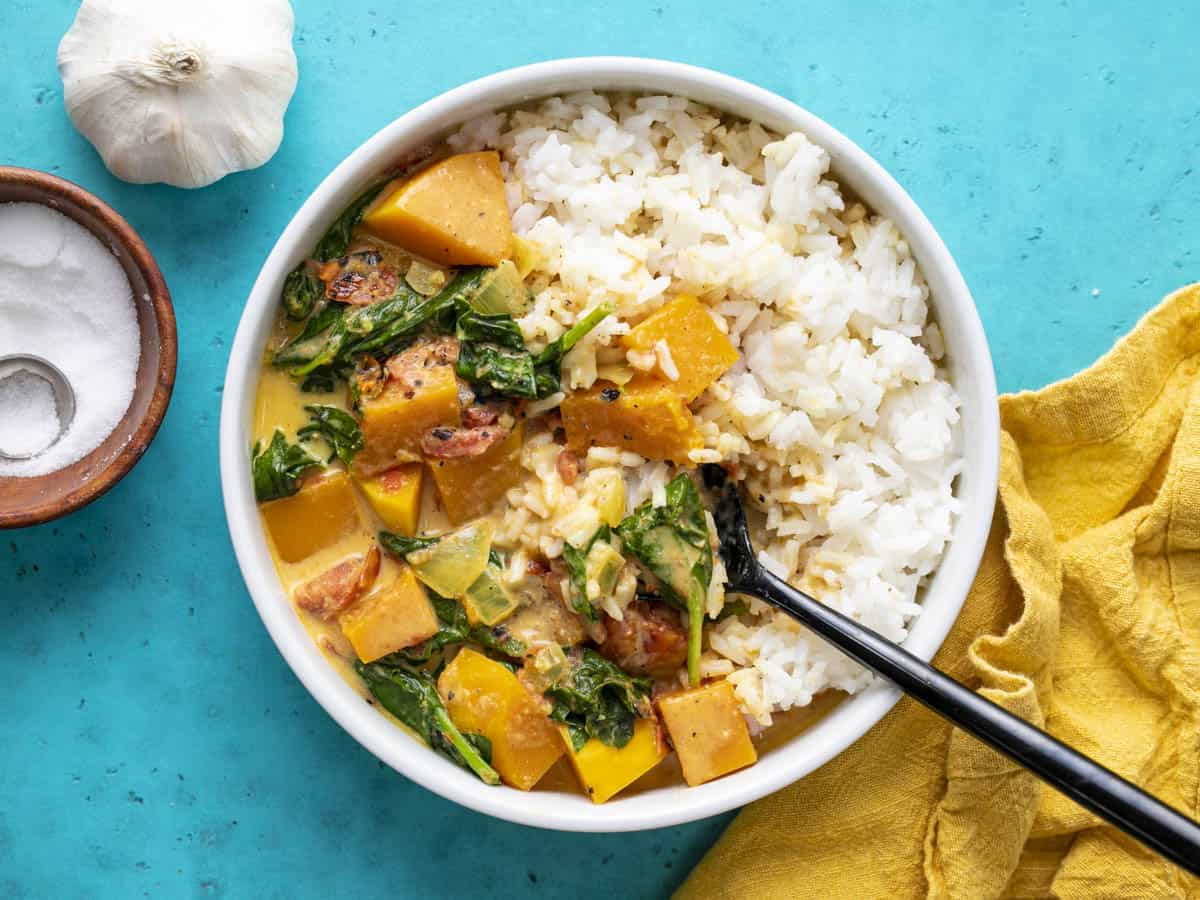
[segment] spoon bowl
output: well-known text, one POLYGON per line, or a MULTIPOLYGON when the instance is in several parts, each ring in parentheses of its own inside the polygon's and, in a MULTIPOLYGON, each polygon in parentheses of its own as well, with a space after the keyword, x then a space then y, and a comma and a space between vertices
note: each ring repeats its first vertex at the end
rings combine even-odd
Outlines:
POLYGON ((52 390, 59 430, 49 442, 28 452, 18 452, 0 445, 0 458, 11 460, 31 459, 49 450, 69 429, 74 419, 76 405, 74 388, 61 370, 46 359, 32 355, 11 355, 0 358, 0 384, 25 373, 41 379, 49 385, 52 390))

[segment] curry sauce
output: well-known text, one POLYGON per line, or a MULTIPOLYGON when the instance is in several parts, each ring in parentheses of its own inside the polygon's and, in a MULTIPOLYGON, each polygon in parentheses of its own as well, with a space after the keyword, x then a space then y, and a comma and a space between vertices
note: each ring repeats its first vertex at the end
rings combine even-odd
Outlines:
POLYGON ((615 311, 603 301, 581 310, 559 331, 533 337, 518 321, 532 310, 537 250, 512 235, 497 155, 484 153, 433 156, 425 169, 373 184, 347 208, 284 282, 277 326, 267 349, 255 407, 251 474, 280 582, 313 640, 349 685, 428 747, 492 785, 585 793, 594 802, 670 784, 697 785, 744 768, 804 730, 839 701, 831 691, 753 735, 731 682, 701 675, 706 630, 719 614, 746 614, 743 607, 726 608, 713 530, 689 461, 705 445, 693 405, 738 358, 738 352, 697 297, 681 293, 618 329, 603 372, 577 388, 564 363, 570 353, 615 311), (635 486, 649 472, 654 487, 635 486))
MULTIPOLYGON (((278 428, 292 433, 308 421, 303 406, 319 403, 347 408, 344 392, 310 393, 301 391, 296 381, 274 366, 263 367, 255 403, 253 440, 267 442, 278 428)), ((283 561, 271 541, 272 557, 285 593, 290 597, 295 589, 350 555, 367 553, 383 524, 363 497, 356 497, 361 527, 315 554, 295 564, 283 561)), ((778 752, 792 739, 812 727, 846 698, 839 691, 824 691, 808 705, 773 714, 773 724, 752 736, 760 755, 778 752)), ((323 621, 298 608, 296 613, 328 661, 349 686, 369 701, 371 696, 353 668, 354 653, 336 621, 323 621)), ((678 760, 673 753, 622 791, 623 796, 684 784, 678 760)), ((566 758, 559 759, 533 787, 539 791, 581 793, 580 785, 566 758)), ((430 484, 423 491, 419 531, 443 531, 449 523, 430 484)), ((378 580, 382 585, 395 578, 402 564, 385 555, 378 580)), ((383 707, 376 707, 400 728, 413 732, 383 707)), ((549 615, 562 616, 555 609, 549 615)))

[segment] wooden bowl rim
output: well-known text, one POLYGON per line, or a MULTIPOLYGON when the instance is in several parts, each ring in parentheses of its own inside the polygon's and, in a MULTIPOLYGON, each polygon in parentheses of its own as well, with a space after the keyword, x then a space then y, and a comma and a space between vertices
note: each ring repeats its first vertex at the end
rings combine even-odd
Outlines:
MULTIPOLYGON (((176 322, 171 297, 163 276, 146 244, 129 223, 103 200, 71 181, 39 170, 0 165, 0 184, 18 184, 33 187, 48 196, 60 198, 67 206, 57 210, 71 218, 70 208, 84 209, 102 222, 144 278, 153 308, 159 334, 159 359, 154 392, 142 420, 125 445, 109 464, 65 495, 16 512, 0 512, 0 529, 20 528, 44 523, 63 516, 96 500, 123 478, 142 457, 160 427, 173 392, 178 354, 176 322)), ((116 427, 126 424, 133 409, 127 411, 116 427)), ((51 478, 56 472, 33 478, 51 478)))

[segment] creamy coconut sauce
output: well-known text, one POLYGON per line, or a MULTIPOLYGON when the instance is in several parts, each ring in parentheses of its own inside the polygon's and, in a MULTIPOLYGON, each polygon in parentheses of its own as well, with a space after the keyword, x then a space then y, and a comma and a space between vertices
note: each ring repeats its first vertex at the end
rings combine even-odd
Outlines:
MULTIPOLYGON (((263 369, 256 398, 253 439, 268 442, 277 427, 291 433, 309 421, 303 405, 322 404, 347 408, 344 390, 327 393, 301 392, 296 382, 279 368, 267 365, 263 369)), ((361 496, 357 497, 361 526, 334 544, 295 564, 282 561, 272 546, 272 558, 283 588, 290 598, 296 587, 325 571, 347 556, 366 553, 374 543, 375 536, 384 526, 361 496)), ((811 704, 775 714, 773 725, 753 738, 760 755, 772 752, 818 722, 846 697, 841 692, 827 691, 815 697, 811 704)), ((353 669, 354 654, 335 620, 325 622, 296 607, 296 613, 318 647, 345 682, 370 702, 368 691, 353 669)), ((677 756, 672 754, 621 793, 626 796, 663 787, 684 785, 677 756)), ((539 782, 534 790, 579 794, 583 792, 565 757, 553 766, 539 782)), ((450 526, 436 502, 436 490, 426 489, 422 496, 421 531, 440 531, 450 526)), ((380 589, 396 577, 401 565, 385 553, 374 591, 380 589)), ((409 729, 376 704, 372 704, 398 727, 409 729)))

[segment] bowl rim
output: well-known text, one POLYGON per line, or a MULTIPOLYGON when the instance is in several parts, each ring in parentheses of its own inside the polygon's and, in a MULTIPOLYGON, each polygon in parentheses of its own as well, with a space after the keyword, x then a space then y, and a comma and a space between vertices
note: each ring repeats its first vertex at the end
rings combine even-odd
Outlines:
POLYGON ((275 644, 305 688, 341 727, 382 762, 444 798, 488 815, 531 826, 582 832, 620 832, 671 826, 712 816, 756 800, 801 778, 852 745, 893 707, 902 694, 881 680, 841 704, 812 727, 745 770, 694 788, 661 788, 595 806, 581 796, 484 787, 471 775, 429 751, 363 701, 321 655, 285 596, 272 563, 253 497, 248 471, 249 424, 265 338, 284 276, 304 255, 304 241, 313 242, 329 213, 350 199, 406 141, 431 140, 475 114, 582 88, 681 94, 749 118, 775 118, 804 133, 860 176, 850 186, 862 196, 867 185, 890 206, 889 216, 906 221, 902 232, 911 243, 917 230, 924 252, 919 262, 928 279, 935 268, 944 284, 933 305, 954 310, 963 332, 950 353, 963 357, 971 374, 977 418, 975 431, 964 444, 964 457, 973 452, 977 470, 969 473, 973 503, 961 513, 953 538, 904 646, 923 659, 931 659, 956 619, 982 557, 993 514, 999 462, 999 423, 995 380, 984 331, 970 292, 944 243, 912 199, 872 157, 822 119, 773 92, 725 74, 677 62, 647 58, 602 56, 552 60, 500 71, 442 93, 396 119, 362 143, 323 180, 285 227, 256 279, 232 343, 222 402, 220 445, 222 492, 233 546, 250 595, 275 644), (767 116, 739 111, 748 108, 770 112, 767 116), (928 605, 936 591, 939 604, 928 605))
MULTIPOLYGON (((0 512, 0 530, 38 525, 63 517, 95 501, 118 483, 140 460, 158 432, 172 397, 177 365, 177 327, 170 293, 159 267, 145 242, 131 225, 105 201, 76 183, 50 173, 28 168, 0 165, 0 184, 19 184, 31 186, 49 197, 58 198, 70 207, 81 209, 93 215, 102 222, 145 280, 159 334, 159 357, 154 390, 142 420, 127 442, 108 464, 65 495, 12 513, 0 512)), ((54 477, 53 472, 37 478, 54 477)), ((71 217, 60 206, 56 209, 71 217)))

